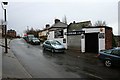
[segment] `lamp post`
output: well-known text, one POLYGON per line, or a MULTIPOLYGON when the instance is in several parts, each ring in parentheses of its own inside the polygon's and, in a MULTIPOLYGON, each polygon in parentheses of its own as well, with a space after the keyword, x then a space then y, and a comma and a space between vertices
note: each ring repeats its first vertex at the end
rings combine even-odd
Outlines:
POLYGON ((7 44, 7 25, 6 12, 6 8, 3 8, 3 7, 3 5, 6 5, 9 3, 7 2, 2 2, 2 5, 3 3, 2 7, 3 9, 4 11, 4 15, 5 23, 4 27, 5 37, 5 53, 8 53, 7 44))

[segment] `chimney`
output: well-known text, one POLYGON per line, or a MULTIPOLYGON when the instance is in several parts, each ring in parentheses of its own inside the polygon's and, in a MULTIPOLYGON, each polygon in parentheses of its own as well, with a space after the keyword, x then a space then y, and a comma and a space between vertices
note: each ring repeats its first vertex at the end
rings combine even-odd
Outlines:
POLYGON ((50 25, 48 24, 46 24, 46 28, 50 27, 50 25))
POLYGON ((55 19, 55 24, 59 22, 61 21, 59 19, 55 19))
POLYGON ((77 22, 73 21, 74 24, 77 22))

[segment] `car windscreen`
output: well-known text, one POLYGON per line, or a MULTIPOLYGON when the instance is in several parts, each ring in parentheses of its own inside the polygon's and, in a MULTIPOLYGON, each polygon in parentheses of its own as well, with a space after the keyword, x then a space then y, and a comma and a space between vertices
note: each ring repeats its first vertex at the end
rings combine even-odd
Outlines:
POLYGON ((105 50, 102 52, 109 54, 111 54, 112 50, 105 50))
POLYGON ((51 41, 50 43, 53 45, 61 45, 61 43, 57 41, 51 41))

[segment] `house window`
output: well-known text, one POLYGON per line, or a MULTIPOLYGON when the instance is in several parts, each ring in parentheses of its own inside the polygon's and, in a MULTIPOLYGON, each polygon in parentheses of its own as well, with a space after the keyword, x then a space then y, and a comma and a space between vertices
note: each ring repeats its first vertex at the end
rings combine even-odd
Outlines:
POLYGON ((55 32, 55 36, 53 37, 58 38, 63 38, 63 30, 56 30, 55 32))

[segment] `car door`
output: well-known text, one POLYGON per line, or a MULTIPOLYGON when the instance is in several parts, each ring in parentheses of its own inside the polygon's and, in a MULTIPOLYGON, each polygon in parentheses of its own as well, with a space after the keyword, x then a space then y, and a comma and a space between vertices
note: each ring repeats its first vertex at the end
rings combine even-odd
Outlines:
POLYGON ((115 65, 120 65, 120 50, 115 50, 117 49, 113 50, 111 54, 112 54, 112 60, 115 65))
POLYGON ((51 50, 51 45, 49 41, 46 41, 46 42, 45 46, 47 50, 51 50))

